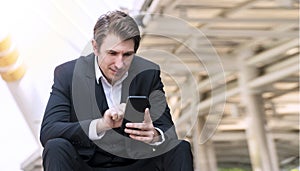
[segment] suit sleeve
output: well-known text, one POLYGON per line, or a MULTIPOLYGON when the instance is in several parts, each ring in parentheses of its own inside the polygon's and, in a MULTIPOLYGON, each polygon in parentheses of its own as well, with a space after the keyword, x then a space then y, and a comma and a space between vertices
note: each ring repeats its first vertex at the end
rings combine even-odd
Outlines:
POLYGON ((41 127, 40 138, 42 145, 44 146, 48 140, 55 138, 64 138, 70 141, 73 145, 86 146, 90 146, 90 141, 88 137, 85 132, 88 132, 88 128, 91 120, 86 120, 78 122, 74 121, 71 121, 72 100, 71 95, 72 73, 73 71, 69 68, 73 68, 68 65, 61 65, 55 69, 54 74, 54 83, 52 87, 52 91, 45 111, 44 116, 41 127))
POLYGON ((151 105, 151 113, 154 126, 160 129, 164 132, 164 134, 166 141, 170 140, 171 139, 176 139, 178 138, 175 130, 175 126, 172 120, 171 113, 170 115, 170 110, 166 101, 165 93, 163 89, 164 87, 160 77, 160 69, 158 68, 155 72, 153 79, 152 86, 151 84, 152 89, 150 94, 149 97, 151 105))

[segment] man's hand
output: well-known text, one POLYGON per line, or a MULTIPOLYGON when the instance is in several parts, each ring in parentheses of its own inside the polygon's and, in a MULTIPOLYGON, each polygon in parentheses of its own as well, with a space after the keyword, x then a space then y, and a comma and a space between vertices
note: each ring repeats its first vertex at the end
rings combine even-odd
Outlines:
POLYGON ((152 120, 150 116, 150 113, 148 108, 146 108, 145 112, 144 119, 143 123, 127 123, 126 125, 125 132, 129 134, 129 136, 133 139, 147 143, 154 143, 158 141, 159 141, 159 134, 152 124, 152 120))
POLYGON ((121 104, 116 106, 105 111, 105 112, 102 118, 98 119, 97 124, 97 132, 99 132, 107 130, 114 128, 116 128, 121 127, 124 116, 125 107, 125 103, 123 103, 121 104))

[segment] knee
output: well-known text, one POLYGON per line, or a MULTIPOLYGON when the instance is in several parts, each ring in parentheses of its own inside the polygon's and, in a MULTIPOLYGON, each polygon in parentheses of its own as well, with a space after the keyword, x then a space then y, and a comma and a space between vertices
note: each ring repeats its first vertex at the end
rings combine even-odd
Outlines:
POLYGON ((53 138, 55 139, 48 140, 45 145, 44 148, 43 156, 45 157, 46 155, 48 156, 55 155, 55 156, 65 152, 72 151, 70 148, 74 148, 71 143, 67 140, 62 138, 53 138))
POLYGON ((60 149, 64 149, 70 147, 68 146, 72 146, 70 142, 67 140, 63 138, 53 138, 55 139, 48 140, 45 145, 44 149, 49 150, 60 149))
POLYGON ((178 147, 177 145, 178 150, 188 152, 186 151, 191 151, 191 146, 189 142, 184 140, 182 140, 178 145, 178 147))
POLYGON ((177 170, 192 171, 193 169, 193 157, 191 151, 191 146, 189 142, 182 140, 177 141, 178 144, 175 147, 175 148, 165 155, 164 162, 164 167, 168 169, 165 170, 177 170))

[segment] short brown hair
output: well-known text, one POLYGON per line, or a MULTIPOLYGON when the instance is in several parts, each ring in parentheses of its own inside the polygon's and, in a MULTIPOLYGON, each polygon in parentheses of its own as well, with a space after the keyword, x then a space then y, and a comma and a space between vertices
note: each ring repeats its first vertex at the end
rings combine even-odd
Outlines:
POLYGON ((97 22, 94 27, 94 39, 97 43, 99 47, 100 46, 107 35, 112 33, 113 34, 120 37, 123 41, 133 39, 134 43, 134 51, 136 52, 139 46, 141 37, 140 38, 140 34, 138 26, 134 19, 127 14, 121 11, 112 11, 114 12, 109 12, 105 14, 100 16, 97 22))

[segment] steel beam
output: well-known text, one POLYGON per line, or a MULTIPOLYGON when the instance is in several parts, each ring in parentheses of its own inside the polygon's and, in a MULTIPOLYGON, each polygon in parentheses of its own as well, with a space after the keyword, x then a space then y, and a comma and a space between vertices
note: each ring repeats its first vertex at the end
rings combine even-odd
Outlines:
POLYGON ((181 19, 183 19, 190 22, 209 23, 215 23, 219 22, 224 23, 279 23, 283 24, 290 23, 298 23, 299 21, 299 19, 297 17, 293 18, 262 18, 264 17, 258 18, 224 18, 220 17, 210 18, 195 18, 185 17, 181 19))
POLYGON ((275 57, 273 56, 279 55, 294 47, 297 47, 299 44, 299 39, 297 38, 298 39, 293 39, 287 42, 282 43, 282 44, 271 49, 267 50, 248 59, 247 64, 249 65, 253 65, 261 63, 264 63, 266 61, 270 61, 275 57))
MULTIPOLYGON (((299 65, 300 64, 296 63, 290 66, 265 75, 259 77, 254 79, 248 83, 251 88, 258 88, 265 85, 282 79, 294 73, 300 72, 299 71, 299 65)), ((226 98, 231 97, 237 94, 241 91, 239 87, 236 87, 221 93, 216 96, 212 97, 201 102, 198 106, 199 111, 205 111, 211 107, 223 101, 224 100, 224 96, 226 96, 226 98)), ((192 114, 186 114, 182 115, 176 122, 177 124, 181 124, 187 120, 190 116, 192 114)))

